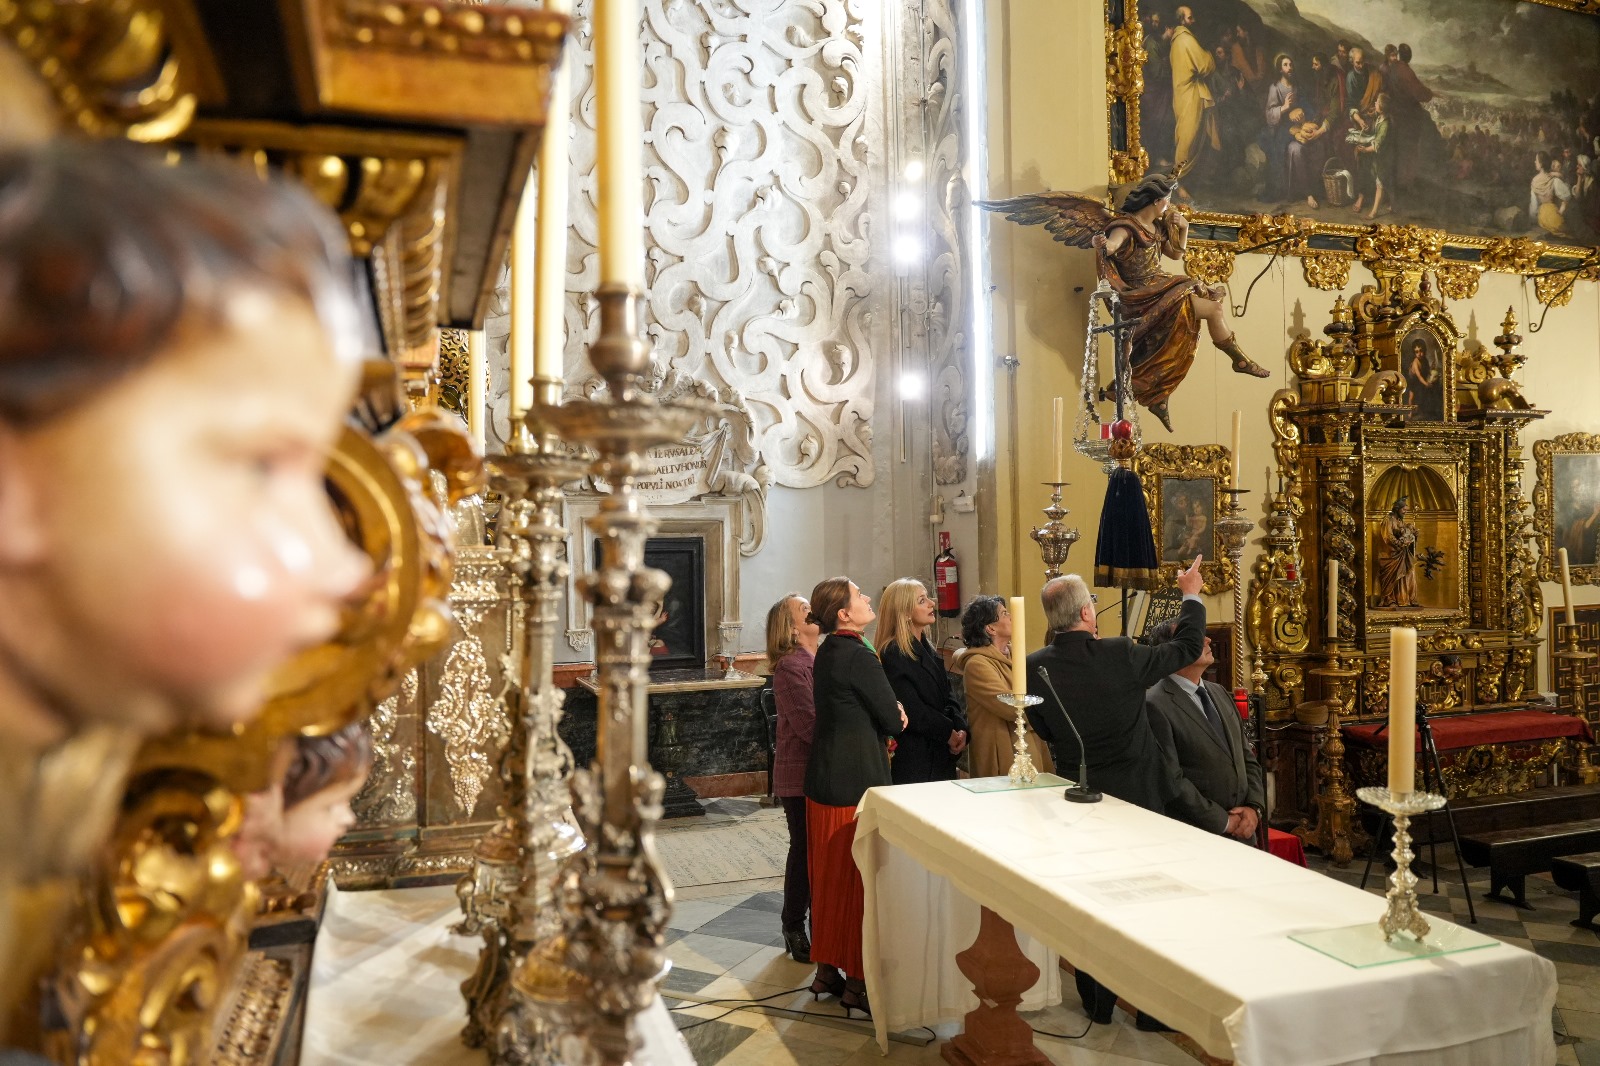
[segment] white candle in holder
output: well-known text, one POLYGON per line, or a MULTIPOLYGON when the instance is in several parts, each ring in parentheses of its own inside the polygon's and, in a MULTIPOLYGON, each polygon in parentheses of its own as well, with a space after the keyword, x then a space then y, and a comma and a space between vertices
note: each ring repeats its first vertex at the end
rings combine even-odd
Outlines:
POLYGON ((1408 627, 1396 627, 1390 630, 1390 698, 1388 764, 1388 785, 1390 793, 1403 794, 1414 791, 1415 767, 1415 717, 1417 650, 1417 629, 1408 627))
POLYGON ((1239 471, 1241 428, 1241 412, 1236 410, 1232 412, 1231 439, 1231 446, 1230 455, 1231 459, 1230 480, 1230 487, 1234 489, 1239 488, 1239 471))
POLYGON ((1575 612, 1572 600, 1570 577, 1570 570, 1568 550, 1564 546, 1558 550, 1558 557, 1560 566, 1565 618, 1566 625, 1575 625, 1575 612))
POLYGON ((1064 421, 1064 399, 1058 396, 1053 399, 1053 425, 1052 444, 1054 460, 1054 481, 1058 483, 1063 481, 1063 443, 1064 421))
POLYGON ((1011 654, 1012 664, 1012 693, 1020 697, 1026 693, 1025 601, 1023 597, 1010 597, 1009 610, 1012 622, 1011 654))

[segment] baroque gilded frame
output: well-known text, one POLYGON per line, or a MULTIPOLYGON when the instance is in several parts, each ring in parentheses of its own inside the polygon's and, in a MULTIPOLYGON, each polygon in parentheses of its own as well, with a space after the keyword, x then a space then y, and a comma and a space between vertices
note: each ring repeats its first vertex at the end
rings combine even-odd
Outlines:
MULTIPOLYGON (((1600 454, 1600 435, 1575 432, 1535 442, 1533 446, 1536 470, 1536 478, 1533 495, 1534 528, 1539 550, 1538 577, 1544 581, 1558 581, 1560 576, 1556 555, 1554 461, 1557 455, 1587 455, 1600 454)), ((1594 564, 1570 566, 1571 581, 1575 584, 1600 584, 1600 561, 1594 564)))
MULTIPOLYGON (((1600 266, 1590 265, 1572 274, 1547 274, 1588 263, 1600 248, 1551 243, 1528 237, 1479 237, 1412 225, 1355 225, 1319 222, 1289 214, 1275 215, 1190 211, 1191 231, 1185 266, 1189 275, 1210 283, 1223 283, 1231 276, 1235 256, 1244 249, 1271 241, 1281 241, 1266 254, 1291 254, 1300 257, 1305 280, 1312 287, 1334 292, 1348 285, 1351 261, 1369 262, 1400 246, 1423 268, 1433 271, 1445 296, 1458 301, 1476 296, 1480 275, 1487 270, 1533 277, 1538 301, 1554 308, 1570 303, 1576 280, 1600 279, 1600 266)), ((1139 11, 1140 0, 1104 0, 1104 20, 1109 185, 1113 187, 1136 181, 1149 167, 1149 156, 1142 143, 1140 98, 1144 89, 1143 67, 1148 58, 1139 11)), ((1590 0, 1530 0, 1578 15, 1600 15, 1590 0)))
MULTIPOLYGON (((1133 471, 1140 479, 1155 538, 1160 586, 1175 583, 1181 565, 1161 560, 1164 553, 1164 480, 1168 478, 1187 479, 1212 479, 1214 483, 1212 529, 1227 516, 1222 492, 1230 477, 1232 464, 1228 449, 1221 444, 1189 445, 1154 443, 1145 445, 1133 459, 1133 471)), ((1225 592, 1234 586, 1229 568, 1220 556, 1220 549, 1202 561, 1203 592, 1210 595, 1225 592)))

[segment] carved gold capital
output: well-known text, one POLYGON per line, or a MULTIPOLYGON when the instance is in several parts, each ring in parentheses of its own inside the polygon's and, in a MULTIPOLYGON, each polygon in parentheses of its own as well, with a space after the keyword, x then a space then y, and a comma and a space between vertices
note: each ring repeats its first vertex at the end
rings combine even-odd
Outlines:
POLYGON ((1464 300, 1472 298, 1477 294, 1482 271, 1478 268, 1470 265, 1441 265, 1435 268, 1435 276, 1442 294, 1452 300, 1464 300))

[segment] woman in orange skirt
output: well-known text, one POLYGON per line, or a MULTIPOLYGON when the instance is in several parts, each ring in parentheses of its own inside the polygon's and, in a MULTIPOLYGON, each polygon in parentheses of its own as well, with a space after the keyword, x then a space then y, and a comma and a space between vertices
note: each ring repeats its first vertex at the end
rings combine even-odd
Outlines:
POLYGON ((869 600, 849 578, 837 577, 821 581, 812 592, 810 618, 826 637, 817 653, 812 675, 816 723, 805 779, 809 877, 811 885, 812 959, 818 963, 812 993, 837 995, 846 1009, 870 1014, 863 976, 862 951, 863 885, 852 854, 856 808, 867 788, 892 784, 886 742, 903 731, 906 721, 876 654, 866 642, 862 631, 875 617, 869 600))

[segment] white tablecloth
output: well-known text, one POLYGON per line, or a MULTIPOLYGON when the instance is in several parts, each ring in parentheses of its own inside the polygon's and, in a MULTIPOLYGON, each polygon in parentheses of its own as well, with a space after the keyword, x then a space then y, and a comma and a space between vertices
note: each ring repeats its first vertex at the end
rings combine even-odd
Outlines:
POLYGON ((1261 852, 1110 798, 1093 805, 1067 803, 1058 788, 974 794, 949 781, 869 790, 860 807, 854 853, 865 884, 864 958, 879 1043, 886 1048, 887 1032, 961 1017, 949 990, 963 981, 952 956, 976 934, 979 903, 1094 976, 1127 1000, 1196 1040, 1207 1052, 1247 1066, 1326 1066, 1380 1063, 1384 1066, 1550 1066, 1556 1056, 1551 1025, 1557 978, 1549 960, 1505 944, 1449 955, 1358 970, 1288 939, 1289 934, 1377 922, 1384 900, 1261 852), (1135 903, 1111 898, 1111 878, 1163 873, 1174 894, 1135 903))
MULTIPOLYGON (((459 1038, 467 1016, 459 984, 474 971, 480 940, 456 936, 448 930, 461 916, 453 886, 340 893, 330 884, 327 904, 315 948, 300 1061, 308 1066, 484 1066, 485 1052, 467 1048, 459 1038)), ((645 1047, 636 1060, 642 1066, 693 1066, 694 1058, 659 997, 637 1022, 645 1047)))

